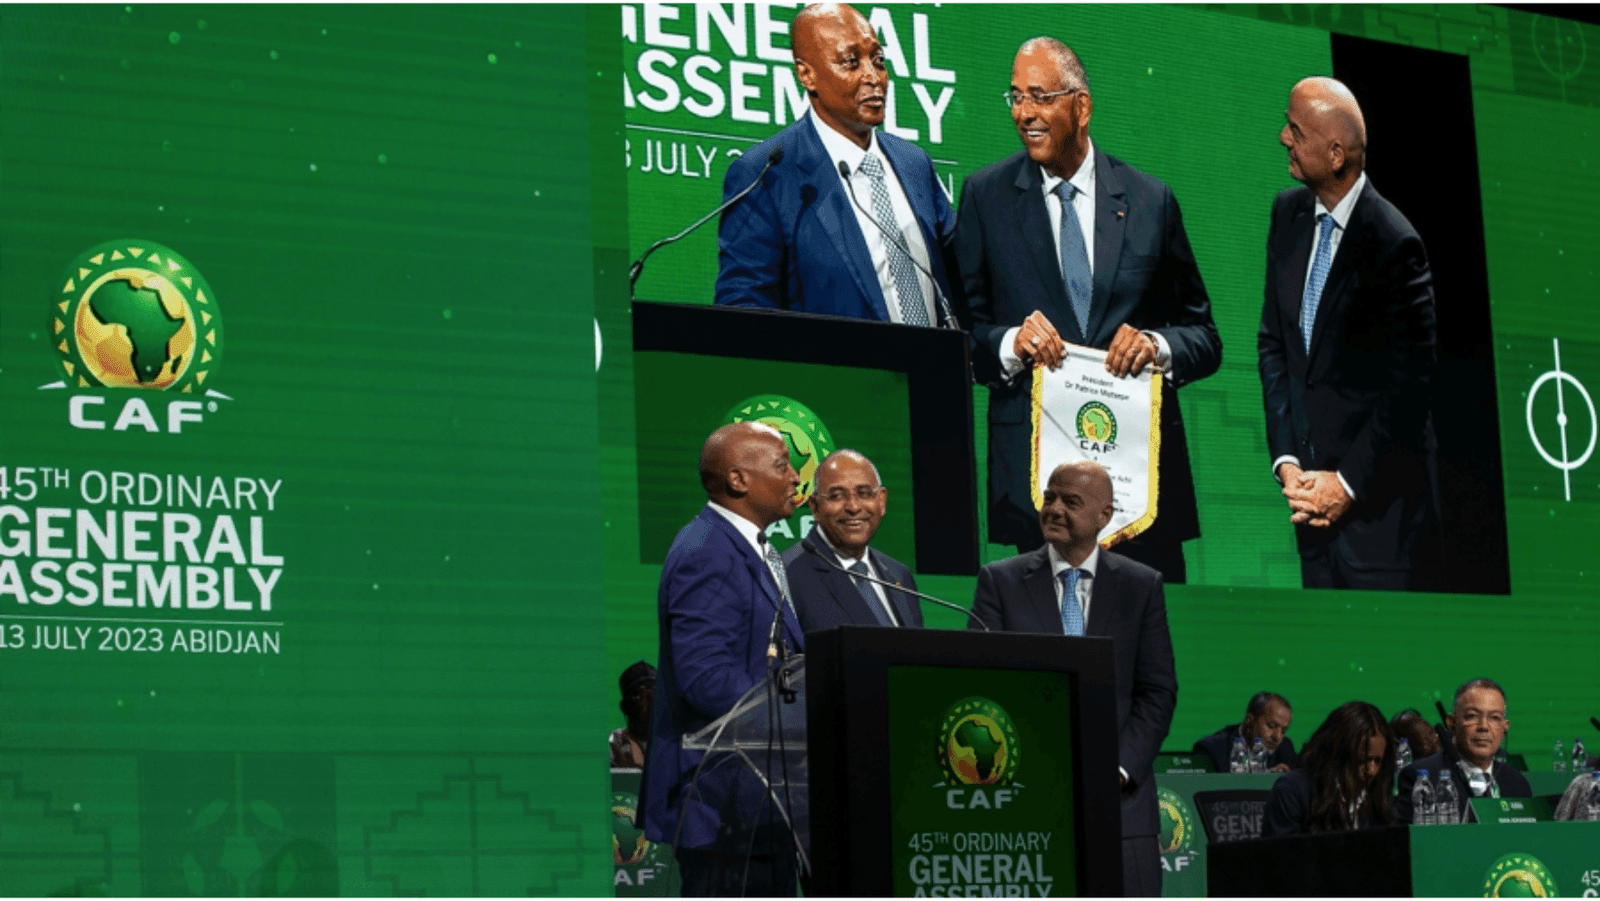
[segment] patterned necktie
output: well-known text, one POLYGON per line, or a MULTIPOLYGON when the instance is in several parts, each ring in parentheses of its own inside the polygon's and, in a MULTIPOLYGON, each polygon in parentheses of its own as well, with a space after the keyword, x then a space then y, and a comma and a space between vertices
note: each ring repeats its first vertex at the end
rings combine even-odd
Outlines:
POLYGON ((1085 628, 1082 607, 1078 599, 1077 590, 1082 570, 1074 568, 1061 573, 1059 577, 1063 584, 1061 608, 1061 617, 1065 635, 1070 636, 1083 636, 1085 628))
POLYGON ((790 614, 794 614, 794 610, 790 595, 785 566, 781 556, 767 538, 764 533, 759 536, 764 558, 779 590, 782 601, 790 614))
POLYGON ((1307 353, 1310 349, 1315 318, 1321 294, 1331 267, 1332 249, 1331 237, 1337 224, 1329 213, 1320 215, 1320 234, 1316 253, 1304 292, 1300 324, 1307 353))
POLYGON ((1089 264, 1085 240, 1071 200, 1079 190, 1069 182, 1063 181, 1053 189, 1061 200, 1060 237, 1060 254, 1063 278, 1072 308, 1085 342, 1089 341, 1088 325, 1092 295, 1092 275, 1089 264))
POLYGON ((871 180, 872 208, 873 216, 888 234, 887 249, 891 279, 904 324, 926 326, 931 325, 925 298, 918 282, 916 269, 910 257, 901 249, 905 244, 905 236, 897 221, 886 185, 883 166, 873 154, 866 154, 858 168, 871 180))
MULTIPOLYGON (((880 625, 887 626, 893 626, 897 625, 884 608, 884 603, 878 596, 871 582, 858 578, 852 580, 880 625)), ((847 568, 850 572, 863 576, 871 575, 864 560, 857 560, 847 568)))

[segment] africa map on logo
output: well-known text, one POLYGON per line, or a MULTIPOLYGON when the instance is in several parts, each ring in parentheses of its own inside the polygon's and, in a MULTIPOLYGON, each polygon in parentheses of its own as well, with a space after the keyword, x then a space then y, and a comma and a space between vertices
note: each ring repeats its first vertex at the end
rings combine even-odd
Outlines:
POLYGON ((958 701, 944 714, 938 756, 950 784, 984 785, 1010 784, 1016 775, 1019 743, 1015 728, 1006 712, 992 701, 985 698, 974 697, 958 701))

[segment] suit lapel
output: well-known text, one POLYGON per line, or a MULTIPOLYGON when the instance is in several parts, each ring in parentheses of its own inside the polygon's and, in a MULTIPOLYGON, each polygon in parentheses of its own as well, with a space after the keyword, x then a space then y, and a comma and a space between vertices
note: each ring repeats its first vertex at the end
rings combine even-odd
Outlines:
MULTIPOLYGON (((876 320, 889 321, 888 308, 852 203, 820 138, 816 133, 814 122, 801 127, 800 155, 797 166, 805 179, 816 191, 815 209, 818 222, 828 236, 839 258, 848 261, 848 270, 876 320)), ((870 204, 870 198, 861 198, 862 204, 870 204)))
POLYGON ((1111 288, 1115 280, 1126 228, 1128 207, 1120 175, 1112 169, 1106 155, 1097 148, 1095 154, 1096 189, 1094 230, 1095 234, 1095 255, 1092 299, 1088 325, 1087 343, 1097 346, 1109 343, 1111 336, 1104 336, 1104 341, 1098 341, 1110 303, 1111 288))
POLYGON ((1035 264, 1042 296, 1037 298, 1035 306, 1043 311, 1067 341, 1080 344, 1085 343, 1067 296, 1050 223, 1050 214, 1044 199, 1038 167, 1026 154, 1021 154, 1019 172, 1013 184, 1016 190, 1014 209, 1017 227, 1028 255, 1035 264))
POLYGON ((1338 321, 1349 293, 1347 289, 1356 272, 1358 260, 1362 259, 1365 244, 1370 232, 1367 214, 1375 207, 1371 201, 1376 193, 1369 179, 1356 201, 1332 264, 1319 301, 1307 367, 1308 371, 1320 347, 1324 344, 1328 324, 1338 321))
POLYGON ((1115 597, 1116 580, 1119 574, 1114 561, 1110 559, 1107 553, 1102 549, 1098 556, 1095 576, 1091 579, 1089 617, 1085 623, 1085 636, 1096 635, 1104 636, 1112 634, 1111 623, 1116 613, 1111 598, 1115 597))
POLYGON ((765 561, 735 527, 720 514, 708 507, 702 511, 732 544, 737 553, 743 558, 750 576, 760 590, 763 603, 753 604, 753 612, 761 619, 763 635, 773 614, 782 607, 784 628, 794 648, 803 649, 803 634, 794 611, 787 605, 782 605, 782 597, 775 578, 765 561))
MULTIPOLYGON (((914 602, 913 598, 903 592, 885 587, 884 592, 892 607, 894 614, 900 625, 904 626, 912 624, 911 606, 914 602)), ((867 552, 871 558, 873 567, 881 578, 887 581, 893 581, 897 585, 902 584, 890 575, 890 570, 883 555, 869 547, 867 552)))
POLYGON ((818 551, 810 560, 819 572, 833 599, 844 612, 850 622, 865 624, 877 623, 877 619, 867 607, 866 602, 850 576, 828 565, 829 560, 842 566, 843 562, 837 559, 814 525, 809 536, 818 551))
POLYGON ((1289 253, 1284 266, 1280 267, 1278 290, 1280 305, 1280 314, 1284 321, 1295 323, 1294 334, 1298 339, 1296 352, 1304 352, 1305 341, 1300 322, 1300 316, 1310 258, 1311 244, 1315 218, 1313 214, 1314 197, 1308 191, 1304 196, 1304 200, 1294 212, 1287 229, 1289 253))
POLYGON ((1061 616, 1060 606, 1055 589, 1055 581, 1051 571, 1048 546, 1036 550, 1023 576, 1023 581, 1029 605, 1042 627, 1039 631, 1056 634, 1065 634, 1061 616))

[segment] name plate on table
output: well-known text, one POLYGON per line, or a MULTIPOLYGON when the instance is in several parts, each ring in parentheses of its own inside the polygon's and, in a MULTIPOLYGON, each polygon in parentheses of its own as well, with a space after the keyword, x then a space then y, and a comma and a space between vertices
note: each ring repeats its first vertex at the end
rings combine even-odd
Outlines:
POLYGON ((1032 489, 1036 508, 1042 504, 1042 494, 1052 472, 1059 464, 1090 459, 1105 467, 1112 481, 1114 516, 1098 537, 1102 546, 1109 547, 1144 532, 1154 523, 1157 514, 1162 375, 1147 367, 1140 375, 1117 379, 1105 370, 1106 352, 1068 344, 1062 367, 1053 372, 1043 367, 1035 369, 1032 393, 1032 489))
POLYGON ((1543 798, 1486 798, 1469 798, 1477 822, 1481 824, 1513 824, 1553 821, 1553 810, 1548 800, 1543 798))
POLYGON ((1154 769, 1158 775, 1180 775, 1209 774, 1215 772, 1214 766, 1210 758, 1203 754, 1185 754, 1161 753, 1155 756, 1154 769))

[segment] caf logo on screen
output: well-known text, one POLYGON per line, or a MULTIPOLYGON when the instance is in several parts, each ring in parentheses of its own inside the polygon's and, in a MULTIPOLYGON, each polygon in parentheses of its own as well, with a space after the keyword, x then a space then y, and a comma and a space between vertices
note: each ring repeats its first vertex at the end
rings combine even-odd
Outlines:
POLYGON ((1114 448, 1117 435, 1117 421, 1109 406, 1097 401, 1091 401, 1081 406, 1074 418, 1077 434, 1083 447, 1087 450, 1110 450, 1114 448))
POLYGON ((1483 890, 1483 897, 1504 898, 1539 897, 1553 897, 1559 894, 1552 872, 1539 860, 1530 854, 1512 853, 1499 858, 1490 868, 1486 875, 1483 890))
POLYGON ((660 854, 660 846, 647 839, 642 829, 634 825, 637 803, 636 795, 620 792, 614 793, 611 804, 612 828, 612 843, 615 866, 648 867, 655 865, 660 854))
POLYGON ((1014 722, 1001 706, 992 700, 981 696, 969 696, 950 705, 941 718, 935 751, 946 785, 946 806, 952 809, 999 809, 1014 800, 1022 786, 1017 780, 1021 757, 1019 736, 1014 722))
POLYGON ((104 242, 82 252, 68 265, 51 302, 48 336, 64 379, 40 387, 73 391, 68 407, 69 422, 77 429, 179 433, 217 409, 218 402, 232 399, 212 388, 223 351, 223 320, 217 298, 198 268, 177 252, 155 241, 123 239, 104 242))
POLYGON ((780 394, 761 394, 742 401, 729 410, 723 420, 724 424, 748 421, 757 421, 771 426, 779 431, 788 446, 792 465, 801 478, 796 502, 803 505, 815 490, 816 473, 821 461, 836 449, 831 434, 815 413, 798 400, 780 394))

